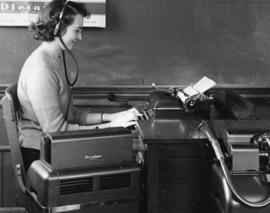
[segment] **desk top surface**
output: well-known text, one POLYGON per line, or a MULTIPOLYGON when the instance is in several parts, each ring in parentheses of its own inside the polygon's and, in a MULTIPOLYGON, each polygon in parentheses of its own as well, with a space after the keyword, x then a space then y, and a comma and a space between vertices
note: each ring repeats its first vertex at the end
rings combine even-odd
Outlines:
MULTIPOLYGON (((198 130, 198 127, 202 121, 200 120, 145 120, 141 121, 138 121, 138 129, 142 138, 146 143, 150 143, 153 141, 165 141, 165 139, 168 141, 176 140, 180 141, 195 140, 202 139, 206 139, 203 133, 198 130)), ((260 129, 270 130, 270 120, 213 120, 208 122, 212 128, 218 138, 221 138, 222 131, 225 129, 229 129, 246 130, 246 131, 260 129)))

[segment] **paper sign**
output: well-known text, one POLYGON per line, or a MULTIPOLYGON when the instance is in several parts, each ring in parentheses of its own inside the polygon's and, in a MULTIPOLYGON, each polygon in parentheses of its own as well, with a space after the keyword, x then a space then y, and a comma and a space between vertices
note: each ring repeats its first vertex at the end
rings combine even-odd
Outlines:
MULTIPOLYGON (((37 18, 39 13, 45 6, 50 0, 35 0, 31 1, 27 0, 0 0, 0 26, 29 26, 30 22, 35 22, 37 18)), ((85 3, 87 8, 92 16, 84 18, 83 27, 95 27, 106 28, 106 0, 75 0, 76 2, 80 2, 85 3)))

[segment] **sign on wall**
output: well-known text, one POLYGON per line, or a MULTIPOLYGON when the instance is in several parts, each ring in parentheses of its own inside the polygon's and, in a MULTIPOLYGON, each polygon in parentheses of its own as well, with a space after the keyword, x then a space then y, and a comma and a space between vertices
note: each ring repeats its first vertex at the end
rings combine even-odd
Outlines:
MULTIPOLYGON (((32 22, 36 20, 39 13, 50 0, 0 0, 0 26, 28 26, 32 22)), ((84 18, 84 27, 97 27, 106 28, 106 0, 73 0, 77 2, 82 2, 86 4, 88 9, 92 16, 84 18)))

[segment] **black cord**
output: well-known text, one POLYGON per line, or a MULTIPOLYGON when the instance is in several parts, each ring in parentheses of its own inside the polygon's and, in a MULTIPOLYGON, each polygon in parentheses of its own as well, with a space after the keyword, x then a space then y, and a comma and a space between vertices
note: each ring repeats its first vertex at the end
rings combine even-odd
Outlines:
POLYGON ((65 56, 65 52, 63 50, 62 52, 63 58, 64 68, 66 80, 69 86, 72 87, 74 86, 78 79, 79 73, 79 66, 77 61, 75 57, 72 53, 67 47, 63 41, 61 36, 59 36, 59 38, 62 44, 68 53, 70 54, 74 61, 76 65, 76 76, 73 82, 70 82, 70 80, 68 76, 66 62, 65 56))

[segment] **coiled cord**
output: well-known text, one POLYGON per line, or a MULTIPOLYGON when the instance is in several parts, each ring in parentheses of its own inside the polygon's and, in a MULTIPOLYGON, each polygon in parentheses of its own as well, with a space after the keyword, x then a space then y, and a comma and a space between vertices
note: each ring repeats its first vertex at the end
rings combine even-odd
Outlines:
POLYGON ((63 41, 61 36, 59 36, 59 38, 62 44, 68 53, 70 54, 74 61, 76 65, 76 74, 75 78, 73 82, 70 82, 70 80, 68 76, 66 64, 65 53, 66 52, 62 51, 63 59, 65 74, 66 80, 69 86, 72 87, 74 86, 78 79, 79 73, 79 66, 77 61, 75 57, 72 52, 68 49, 66 45, 63 41))

